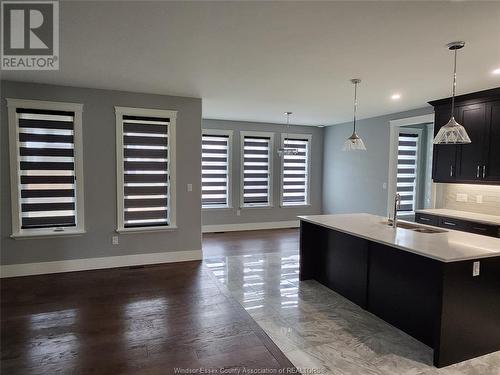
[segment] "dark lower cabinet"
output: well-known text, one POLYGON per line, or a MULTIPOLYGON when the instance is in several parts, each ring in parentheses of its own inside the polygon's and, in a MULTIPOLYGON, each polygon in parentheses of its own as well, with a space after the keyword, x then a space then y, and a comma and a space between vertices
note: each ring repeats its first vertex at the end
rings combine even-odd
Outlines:
POLYGON ((336 231, 325 231, 313 224, 304 222, 301 226, 301 248, 308 252, 313 250, 316 255, 312 261, 306 254, 302 254, 304 268, 301 272, 301 279, 308 279, 307 275, 313 274, 315 279, 324 285, 332 289, 365 309, 367 304, 366 297, 367 273, 368 241, 336 231))
POLYGON ((454 262, 443 262, 389 246, 367 240, 318 225, 301 221, 300 259, 300 280, 314 279, 431 347, 434 351, 434 365, 439 368, 489 353, 500 350, 500 256, 495 257, 454 262), (480 272, 478 276, 473 275, 473 262, 480 262, 480 272))
POLYGON ((463 231, 483 235, 500 238, 500 226, 484 224, 472 221, 465 220, 434 215, 423 213, 415 213, 415 221, 419 223, 436 226, 449 229, 463 231))
POLYGON ((425 224, 429 225, 438 226, 439 220, 437 216, 421 213, 416 213, 415 216, 415 220, 416 222, 425 224))
POLYGON ((437 286, 441 284, 442 262, 371 242, 370 247, 369 277, 368 290, 368 310, 393 325, 408 333, 430 347, 434 347, 435 331, 438 327, 436 318, 440 312, 440 290, 437 286))
POLYGON ((452 229, 454 230, 467 231, 467 227, 466 222, 463 221, 459 219, 443 217, 439 217, 438 220, 438 226, 444 228, 452 229))

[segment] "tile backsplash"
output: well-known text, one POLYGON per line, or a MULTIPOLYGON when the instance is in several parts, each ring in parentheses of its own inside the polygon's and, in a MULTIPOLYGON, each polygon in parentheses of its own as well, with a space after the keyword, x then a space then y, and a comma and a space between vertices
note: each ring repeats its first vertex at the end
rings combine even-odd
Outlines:
POLYGON ((480 185, 458 184, 436 184, 436 202, 435 207, 486 214, 495 215, 500 215, 500 186, 496 185, 480 185))

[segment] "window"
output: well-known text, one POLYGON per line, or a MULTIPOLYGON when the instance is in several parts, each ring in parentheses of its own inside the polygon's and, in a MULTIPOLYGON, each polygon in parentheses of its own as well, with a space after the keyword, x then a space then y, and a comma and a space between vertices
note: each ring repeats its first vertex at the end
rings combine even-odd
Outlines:
POLYGON ((295 155, 284 155, 281 159, 281 174, 282 178, 281 185, 281 205, 286 206, 309 205, 309 181, 310 159, 310 145, 312 136, 303 134, 289 134, 287 139, 283 133, 282 138, 286 147, 297 149, 298 153, 295 155))
POLYGON ((418 156, 419 134, 420 133, 409 130, 401 130, 399 134, 398 143, 398 154, 397 177, 397 192, 401 197, 401 204, 398 213, 401 215, 413 213, 415 208, 417 189, 417 174, 418 156))
POLYGON ((84 233, 83 201, 82 114, 82 104, 7 99, 9 115, 12 215, 12 237, 39 236, 84 233))
POLYGON ((232 132, 220 130, 205 130, 202 136, 202 208, 214 208, 229 207, 231 201, 230 197, 231 149, 232 132))
POLYGON ((115 107, 116 115, 117 159, 118 232, 153 230, 175 228, 175 128, 176 112, 161 110, 119 107, 115 107))
POLYGON ((241 169, 242 173, 241 180, 243 181, 242 185, 241 203, 242 207, 267 207, 272 206, 272 161, 273 139, 274 133, 258 132, 241 132, 241 169))

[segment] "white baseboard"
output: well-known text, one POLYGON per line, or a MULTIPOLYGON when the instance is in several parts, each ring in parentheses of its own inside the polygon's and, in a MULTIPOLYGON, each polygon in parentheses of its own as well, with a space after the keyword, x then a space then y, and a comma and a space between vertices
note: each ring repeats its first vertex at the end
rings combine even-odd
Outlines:
POLYGON ((202 232, 205 233, 221 232, 240 231, 259 230, 268 229, 291 228, 296 228, 300 226, 299 220, 291 220, 289 221, 263 222, 255 223, 226 224, 220 225, 206 225, 202 226, 202 232))
POLYGON ((202 260, 202 250, 194 250, 192 251, 183 251, 154 253, 104 257, 97 258, 77 259, 58 261, 4 265, 0 266, 0 278, 45 274, 87 270, 101 269, 152 264, 178 262, 197 260, 202 260))

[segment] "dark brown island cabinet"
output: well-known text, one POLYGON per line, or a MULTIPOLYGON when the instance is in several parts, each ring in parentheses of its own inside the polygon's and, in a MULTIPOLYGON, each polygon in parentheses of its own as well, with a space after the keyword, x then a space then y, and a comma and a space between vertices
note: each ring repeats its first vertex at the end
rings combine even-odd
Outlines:
MULTIPOLYGON (((464 95, 456 97, 454 115, 456 120, 465 127, 472 143, 463 145, 450 145, 444 144, 434 145, 433 156, 433 166, 432 175, 434 182, 455 183, 490 184, 500 184, 500 87, 488 90, 464 95)), ((436 135, 442 125, 446 124, 450 118, 451 112, 451 98, 428 102, 434 107, 435 115, 435 123, 434 130, 436 135)))
MULTIPOLYGON (((442 367, 500 350, 500 256, 454 261, 442 261, 400 249, 395 246, 374 241, 302 219, 300 230, 300 280, 314 279, 432 348, 434 352, 433 362, 436 367, 442 367)), ((500 240, 474 234, 455 232, 456 235, 481 237, 488 241, 499 241, 500 255, 500 240)))

